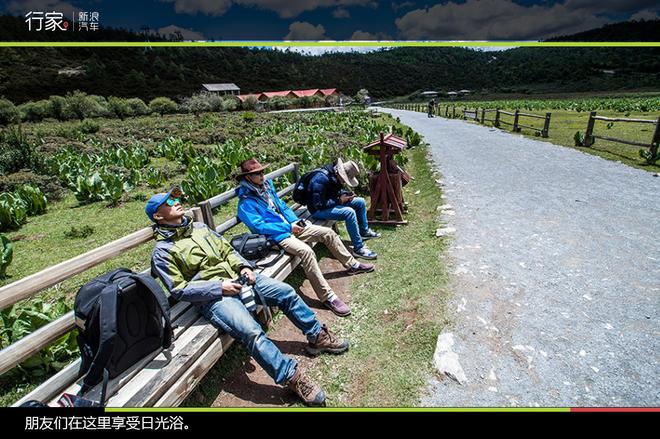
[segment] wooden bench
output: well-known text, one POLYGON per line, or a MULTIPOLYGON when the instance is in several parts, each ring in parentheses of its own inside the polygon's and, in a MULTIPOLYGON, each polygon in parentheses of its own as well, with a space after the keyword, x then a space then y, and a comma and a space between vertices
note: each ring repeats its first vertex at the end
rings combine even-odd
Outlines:
MULTIPOLYGON (((107 407, 165 407, 178 406, 190 393, 233 342, 232 337, 213 327, 190 303, 178 302, 171 307, 171 319, 174 326, 174 342, 169 349, 156 351, 141 360, 119 376, 109 381, 107 393, 107 407)), ((137 232, 1 288, 0 293, 0 309, 22 300, 28 298, 61 281, 95 266, 132 248, 153 241, 151 226, 137 232)), ((6 372, 66 333, 75 329, 73 311, 0 351, 0 374, 6 372)), ((54 406, 62 393, 77 393, 80 387, 80 358, 67 366, 14 404, 18 406, 26 401, 36 399, 54 406)), ((196 221, 202 221, 222 234, 241 223, 236 216, 216 227, 213 223, 212 209, 225 204, 237 196, 237 187, 203 202, 191 210, 196 221)), ((278 280, 284 280, 300 262, 299 258, 285 254, 272 266, 260 271, 265 275, 278 280)), ((270 180, 291 172, 295 181, 297 177, 297 164, 291 164, 266 175, 270 180)), ((307 208, 294 204, 292 207, 299 217, 308 218, 307 208)), ((88 393, 90 398, 98 398, 100 393, 99 384, 88 393)), ((293 191, 294 184, 277 193, 282 197, 293 191)), ((315 224, 333 226, 333 221, 314 221, 315 224)), ((278 255, 274 253, 261 262, 266 262, 278 255)))

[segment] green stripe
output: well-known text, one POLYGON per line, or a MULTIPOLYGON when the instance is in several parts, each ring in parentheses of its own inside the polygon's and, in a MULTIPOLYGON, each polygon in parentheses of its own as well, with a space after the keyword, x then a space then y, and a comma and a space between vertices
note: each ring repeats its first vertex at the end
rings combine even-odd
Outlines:
POLYGON ((107 413, 138 413, 161 412, 362 412, 418 412, 422 413, 443 412, 570 412, 571 408, 559 407, 544 407, 540 408, 522 407, 503 408, 489 407, 453 408, 342 408, 312 408, 290 407, 252 408, 188 408, 177 407, 173 408, 104 408, 107 413))
POLYGON ((284 41, 231 41, 209 42, 74 42, 56 41, 54 42, 0 42, 0 47, 243 47, 247 46, 254 47, 271 47, 275 46, 290 47, 491 47, 495 46, 506 47, 660 47, 660 42, 546 42, 512 41, 505 42, 497 41, 469 41, 455 42, 433 41, 388 41, 384 42, 372 41, 363 42, 347 41, 294 42, 284 41))

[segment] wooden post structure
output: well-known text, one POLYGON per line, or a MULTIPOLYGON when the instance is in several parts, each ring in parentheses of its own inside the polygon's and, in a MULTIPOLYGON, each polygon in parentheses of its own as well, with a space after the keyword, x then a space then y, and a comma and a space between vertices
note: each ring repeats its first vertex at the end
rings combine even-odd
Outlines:
POLYGON ((495 127, 499 127, 500 123, 500 112, 499 108, 496 108, 496 112, 495 116, 494 125, 495 127))
POLYGON ((456 118, 456 107, 454 106, 451 108, 453 109, 452 112, 452 118, 456 118))
POLYGON ((211 230, 215 230, 215 225, 211 206, 207 199, 199 203, 198 205, 201 212, 201 216, 203 221, 211 230))
POLYGON ((656 125, 653 137, 651 144, 650 151, 652 157, 656 157, 658 153, 658 150, 660 142, 660 117, 659 115, 656 125))
POLYGON ((520 130, 519 126, 518 128, 519 116, 519 111, 520 110, 516 109, 514 115, 514 121, 512 129, 513 132, 519 132, 520 130))
POLYGON ((595 121, 596 111, 591 111, 590 114, 586 131, 584 139, 584 146, 587 147, 591 147, 593 144, 595 139, 593 137, 593 132, 595 121))
POLYGON ((448 118, 449 112, 448 108, 450 107, 447 104, 445 111, 445 117, 448 118))
POLYGON ((407 224, 402 215, 403 209, 403 198, 401 190, 402 179, 401 170, 397 165, 395 170, 390 170, 390 162, 395 164, 393 156, 406 148, 406 141, 395 136, 391 133, 386 136, 380 132, 380 139, 362 148, 368 155, 378 155, 380 160, 380 169, 377 175, 372 173, 370 177, 371 205, 367 215, 369 223, 393 225, 402 224, 407 224), (381 218, 377 220, 376 215, 379 205, 381 213, 381 218), (390 209, 396 218, 390 220, 390 209))
POLYGON ((485 122, 485 108, 482 108, 481 123, 482 124, 486 123, 485 122))
POLYGON ((547 112, 546 115, 544 123, 544 126, 542 131, 541 134, 543 138, 547 138, 548 136, 549 127, 550 123, 551 113, 547 112))

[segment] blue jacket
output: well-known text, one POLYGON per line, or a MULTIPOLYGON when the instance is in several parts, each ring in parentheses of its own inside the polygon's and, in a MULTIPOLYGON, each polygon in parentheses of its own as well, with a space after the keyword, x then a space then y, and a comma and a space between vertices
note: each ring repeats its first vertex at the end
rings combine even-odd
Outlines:
POLYGON ((311 214, 321 210, 331 209, 340 204, 339 199, 339 195, 343 192, 341 183, 338 181, 337 176, 334 170, 334 166, 330 164, 323 167, 327 172, 327 176, 325 172, 315 172, 310 179, 308 185, 308 209, 311 214))
POLYGON ((278 196, 271 180, 266 180, 266 184, 271 197, 275 205, 284 218, 281 217, 275 210, 271 209, 268 205, 246 181, 242 179, 239 190, 238 216, 241 221, 249 228, 251 232, 264 235, 278 243, 283 240, 291 236, 292 232, 291 224, 299 219, 291 208, 286 205, 278 196))

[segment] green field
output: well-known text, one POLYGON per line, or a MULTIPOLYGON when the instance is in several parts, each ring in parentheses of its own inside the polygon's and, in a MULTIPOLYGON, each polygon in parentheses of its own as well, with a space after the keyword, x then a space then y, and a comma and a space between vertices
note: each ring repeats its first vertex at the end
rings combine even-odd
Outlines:
MULTIPOLYGON (((657 121, 660 116, 660 97, 656 95, 637 97, 568 99, 558 99, 538 100, 534 99, 487 101, 442 102, 438 104, 437 114, 443 118, 447 111, 451 117, 455 106, 457 117, 461 117, 463 109, 472 110, 479 108, 479 118, 481 118, 481 109, 499 109, 512 112, 517 109, 521 112, 543 116, 550 111, 551 119, 548 138, 541 138, 535 130, 522 128, 520 133, 526 136, 572 148, 654 173, 660 171, 660 160, 651 165, 639 154, 639 147, 599 139, 589 148, 576 146, 574 138, 577 131, 585 135, 590 111, 596 111, 598 116, 614 118, 644 119, 657 121)), ((655 124, 596 121, 594 129, 594 135, 650 144, 654 134, 655 124)), ((539 128, 543 128, 543 120, 521 116, 519 120, 521 124, 539 128)), ((500 120, 513 124, 513 116, 502 115, 500 120)), ((426 104, 417 104, 416 111, 426 111, 426 104)), ((500 129, 511 131, 511 125, 501 124, 500 129)), ((486 119, 494 119, 495 112, 486 113, 486 119)), ((485 126, 493 126, 493 121, 485 121, 485 126)), ((396 109, 401 106, 393 105, 396 109)), ((477 123, 471 119, 466 120, 477 123)))

